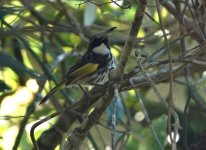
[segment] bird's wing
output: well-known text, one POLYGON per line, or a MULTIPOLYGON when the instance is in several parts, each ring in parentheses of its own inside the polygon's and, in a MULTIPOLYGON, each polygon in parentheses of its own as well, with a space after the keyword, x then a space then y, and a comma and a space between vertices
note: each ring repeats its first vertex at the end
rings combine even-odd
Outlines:
POLYGON ((68 73, 66 78, 68 78, 67 82, 64 84, 67 86, 72 82, 74 82, 82 78, 83 77, 88 75, 96 71, 99 65, 100 64, 92 63, 88 63, 86 64, 85 64, 78 68, 72 72, 68 73))
POLYGON ((97 63, 93 63, 91 57, 90 59, 90 55, 88 53, 84 53, 86 54, 80 58, 73 67, 71 67, 64 80, 51 90, 43 99, 40 103, 40 105, 45 103, 49 98, 65 84, 65 86, 67 86, 72 82, 74 82, 83 77, 96 71, 99 65, 97 63))
POLYGON ((64 84, 67 86, 72 82, 74 82, 83 77, 96 71, 98 67, 98 64, 90 63, 88 63, 75 70, 66 76, 66 78, 60 83, 51 90, 42 100, 39 104, 40 105, 45 103, 54 93, 60 89, 61 89, 64 84))

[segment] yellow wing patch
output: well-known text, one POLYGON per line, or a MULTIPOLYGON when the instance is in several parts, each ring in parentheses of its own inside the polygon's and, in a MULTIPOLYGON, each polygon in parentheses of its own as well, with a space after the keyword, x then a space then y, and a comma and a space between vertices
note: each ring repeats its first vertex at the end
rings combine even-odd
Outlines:
POLYGON ((75 71, 68 75, 72 78, 76 80, 75 81, 83 77, 96 71, 99 65, 98 64, 88 63, 87 64, 79 68, 75 71))

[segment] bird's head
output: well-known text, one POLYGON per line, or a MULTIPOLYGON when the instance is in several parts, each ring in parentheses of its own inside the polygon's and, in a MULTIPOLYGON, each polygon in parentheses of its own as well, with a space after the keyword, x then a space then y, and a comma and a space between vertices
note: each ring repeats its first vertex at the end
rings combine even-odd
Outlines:
POLYGON ((113 27, 103 32, 97 33, 93 35, 90 39, 89 44, 89 51, 93 51, 94 53, 102 55, 106 55, 106 54, 110 53, 110 46, 108 38, 108 34, 113 31, 116 27, 113 27))

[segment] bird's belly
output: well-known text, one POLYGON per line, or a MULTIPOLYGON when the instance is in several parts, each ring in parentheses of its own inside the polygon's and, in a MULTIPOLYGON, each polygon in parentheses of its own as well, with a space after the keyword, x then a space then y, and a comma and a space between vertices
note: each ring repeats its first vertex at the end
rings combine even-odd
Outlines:
POLYGON ((89 75, 77 81, 76 84, 87 85, 102 85, 108 81, 109 77, 109 70, 107 71, 105 71, 101 73, 97 72, 89 75))

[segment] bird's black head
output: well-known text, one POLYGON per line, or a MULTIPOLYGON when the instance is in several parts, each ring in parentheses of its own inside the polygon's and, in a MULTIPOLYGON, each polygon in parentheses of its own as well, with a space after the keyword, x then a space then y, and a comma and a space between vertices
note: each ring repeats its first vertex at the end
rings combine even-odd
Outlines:
POLYGON ((109 41, 108 38, 108 34, 113 31, 116 27, 113 27, 109 29, 104 32, 94 34, 90 39, 89 44, 88 50, 93 51, 97 53, 98 53, 99 50, 100 52, 101 53, 103 52, 101 52, 104 46, 105 48, 110 49, 109 41))

